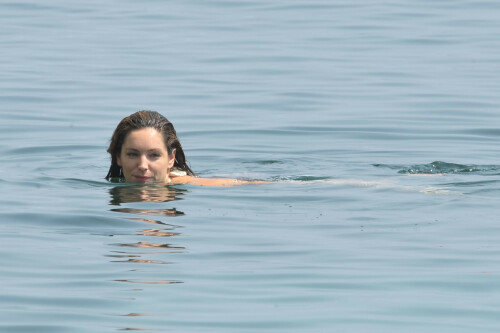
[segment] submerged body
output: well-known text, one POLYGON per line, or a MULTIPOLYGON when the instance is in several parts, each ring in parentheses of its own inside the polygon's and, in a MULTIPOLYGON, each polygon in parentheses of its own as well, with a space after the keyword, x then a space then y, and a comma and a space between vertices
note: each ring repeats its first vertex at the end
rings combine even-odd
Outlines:
MULTIPOLYGON (((134 183, 153 183, 178 185, 179 184, 187 184, 207 186, 233 186, 249 184, 269 183, 265 181, 252 181, 224 178, 198 178, 187 164, 183 149, 180 143, 173 125, 162 115, 154 111, 139 111, 121 120, 113 135, 108 151, 111 155, 111 165, 106 179, 118 179, 134 183)), ((407 187, 388 183, 371 181, 331 179, 322 182, 334 184, 351 184, 357 186, 395 187, 408 190, 407 187)), ((429 189, 411 188, 428 193, 443 193, 438 189, 429 189)))
POLYGON ((178 184, 188 184, 206 186, 234 186, 248 184, 254 184, 265 183, 265 181, 250 181, 234 179, 226 178, 206 178, 196 177, 185 175, 187 176, 172 176, 169 184, 175 185, 178 184))

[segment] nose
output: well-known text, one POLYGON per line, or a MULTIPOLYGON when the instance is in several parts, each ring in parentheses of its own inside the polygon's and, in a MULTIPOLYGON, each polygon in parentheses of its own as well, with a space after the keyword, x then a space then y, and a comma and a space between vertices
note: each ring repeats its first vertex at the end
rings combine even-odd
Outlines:
POLYGON ((146 171, 148 168, 148 161, 146 156, 144 155, 142 155, 139 162, 138 169, 142 171, 146 171))

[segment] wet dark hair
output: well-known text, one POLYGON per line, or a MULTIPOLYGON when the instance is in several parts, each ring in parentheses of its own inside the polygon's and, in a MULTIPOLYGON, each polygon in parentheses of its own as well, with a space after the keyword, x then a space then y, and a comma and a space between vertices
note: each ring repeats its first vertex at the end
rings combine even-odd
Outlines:
POLYGON ((195 174, 187 164, 183 150, 172 123, 166 118, 156 111, 142 110, 122 119, 114 131, 110 144, 107 151, 111 156, 111 166, 105 179, 109 180, 113 178, 123 178, 121 167, 117 163, 117 158, 121 153, 122 147, 126 137, 131 131, 146 128, 153 128, 162 134, 167 151, 170 155, 175 149, 175 157, 174 168, 184 171, 189 175, 194 176, 195 174))

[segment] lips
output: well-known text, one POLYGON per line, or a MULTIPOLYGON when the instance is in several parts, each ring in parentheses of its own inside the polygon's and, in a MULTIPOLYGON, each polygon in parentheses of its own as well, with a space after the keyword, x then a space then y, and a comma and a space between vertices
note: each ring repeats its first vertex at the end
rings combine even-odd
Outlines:
POLYGON ((151 179, 151 177, 139 176, 135 176, 135 175, 133 176, 134 180, 135 180, 139 182, 145 182, 151 179))

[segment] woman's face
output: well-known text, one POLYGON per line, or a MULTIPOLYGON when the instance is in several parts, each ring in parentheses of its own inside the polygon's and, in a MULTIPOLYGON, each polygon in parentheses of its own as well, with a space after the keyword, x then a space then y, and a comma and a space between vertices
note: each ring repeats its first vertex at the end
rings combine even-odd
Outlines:
POLYGON ((118 165, 122 167, 123 175, 127 181, 136 182, 169 182, 169 170, 173 167, 175 160, 175 151, 169 155, 163 139, 163 135, 154 128, 144 128, 131 131, 126 137, 119 155, 117 158, 118 165))

